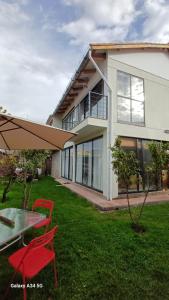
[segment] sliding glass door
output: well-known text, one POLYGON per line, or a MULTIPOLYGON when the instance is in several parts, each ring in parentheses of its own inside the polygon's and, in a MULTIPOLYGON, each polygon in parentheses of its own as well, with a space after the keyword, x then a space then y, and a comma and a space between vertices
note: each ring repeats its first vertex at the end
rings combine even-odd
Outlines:
POLYGON ((93 188, 97 189, 98 190, 103 190, 102 182, 103 180, 102 173, 103 167, 102 150, 102 138, 101 138, 93 141, 93 188))
POLYGON ((102 186, 102 168, 103 164, 102 161, 103 157, 102 152, 102 137, 77 145, 76 148, 76 182, 80 183, 86 186, 93 188, 97 190, 102 191, 103 187, 102 186))
POLYGON ((82 169, 83 167, 83 176, 82 183, 90 187, 92 186, 92 141, 90 141, 88 142, 83 144, 83 164, 82 169))
POLYGON ((62 152, 62 157, 61 172, 61 176, 67 179, 72 180, 73 174, 73 147, 71 147, 64 149, 62 152))
POLYGON ((80 144, 76 146, 76 181, 80 183, 82 183, 82 171, 83 155, 83 144, 80 144))

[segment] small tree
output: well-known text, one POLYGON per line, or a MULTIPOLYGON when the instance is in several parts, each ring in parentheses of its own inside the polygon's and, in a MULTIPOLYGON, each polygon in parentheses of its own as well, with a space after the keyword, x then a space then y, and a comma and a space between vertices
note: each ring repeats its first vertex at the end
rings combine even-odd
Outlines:
POLYGON ((162 175, 162 171, 164 170, 168 170, 169 160, 169 152, 168 154, 169 147, 169 143, 167 142, 160 142, 154 141, 148 144, 149 150, 151 154, 152 160, 149 166, 149 167, 151 170, 152 176, 155 182, 157 189, 158 189, 162 186, 163 188, 162 175))
POLYGON ((15 173, 16 165, 17 161, 15 156, 11 154, 11 155, 4 154, 2 158, 0 160, 0 168, 1 180, 4 188, 3 191, 2 196, 2 200, 0 201, 5 202, 7 199, 7 195, 9 192, 16 177, 15 173))
POLYGON ((117 138, 115 142, 115 146, 111 148, 113 161, 112 162, 114 171, 117 176, 118 180, 122 182, 124 185, 126 189, 126 194, 128 206, 129 216, 130 214, 130 219, 132 224, 132 228, 136 230, 137 231, 143 231, 143 227, 140 224, 139 225, 143 210, 148 194, 149 189, 146 191, 144 199, 138 215, 136 216, 133 215, 131 208, 129 196, 129 189, 131 176, 137 175, 136 176, 140 181, 141 172, 140 165, 139 167, 139 162, 136 157, 136 154, 132 151, 125 151, 121 146, 121 142, 119 138, 117 138))
POLYGON ((39 150, 23 150, 22 152, 21 150, 20 165, 22 172, 19 177, 19 181, 23 184, 24 196, 23 203, 22 205, 24 209, 28 208, 28 205, 31 193, 33 179, 35 178, 35 173, 36 175, 37 168, 42 168, 44 163, 46 159, 49 155, 49 151, 39 150))

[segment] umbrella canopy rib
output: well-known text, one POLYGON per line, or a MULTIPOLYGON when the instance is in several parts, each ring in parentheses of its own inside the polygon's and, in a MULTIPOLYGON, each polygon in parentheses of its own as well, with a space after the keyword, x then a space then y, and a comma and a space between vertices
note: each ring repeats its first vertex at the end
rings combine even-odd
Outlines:
MULTIPOLYGON (((0 124, 0 128, 1 127, 7 124, 8 122, 9 124, 12 119, 13 121, 13 118, 9 120, 4 117, 2 118, 7 121, 3 122, 5 123, 0 124)), ((1 133, 1 129, 0 131, 1 133)))
POLYGON ((20 129, 20 127, 16 127, 16 128, 7 129, 3 130, 0 130, 1 133, 7 132, 15 130, 20 129))
POLYGON ((54 144, 48 141, 35 133, 34 133, 27 129, 23 126, 19 125, 12 120, 9 121, 16 126, 20 126, 18 127, 30 133, 40 139, 57 148, 60 150, 62 150, 62 148, 57 145, 57 146, 54 144))
POLYGON ((4 142, 7 147, 8 150, 10 150, 10 148, 7 142, 6 143, 6 139, 4 137, 2 132, 0 132, 0 136, 1 135, 4 142))

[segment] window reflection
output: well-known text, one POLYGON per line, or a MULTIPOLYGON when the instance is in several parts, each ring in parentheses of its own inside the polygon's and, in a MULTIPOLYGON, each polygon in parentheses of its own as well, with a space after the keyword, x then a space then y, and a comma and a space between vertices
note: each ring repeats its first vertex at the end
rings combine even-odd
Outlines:
POLYGON ((117 77, 117 89, 118 95, 126 97, 130 97, 130 75, 126 73, 119 71, 118 70, 117 77))
POLYGON ((143 79, 137 77, 120 71, 117 71, 117 87, 118 105, 117 109, 118 113, 118 121, 137 124, 144 125, 144 88, 143 79))
POLYGON ((118 97, 118 119, 119 121, 123 121, 130 122, 130 100, 129 100, 125 98, 118 97))
MULTIPOLYGON (((127 151, 133 151, 137 156, 137 140, 132 138, 121 138, 121 146, 127 151)), ((138 179, 136 175, 132 176, 131 175, 130 181, 129 192, 136 192, 138 189, 138 179)), ((124 193, 126 192, 126 188, 123 183, 124 182, 119 182, 119 193, 124 193)))
POLYGON ((133 99, 132 104, 132 122, 142 124, 144 124, 144 103, 142 102, 134 101, 133 99))
POLYGON ((73 174, 73 147, 68 147, 70 148, 67 148, 62 151, 62 154, 61 159, 62 157, 61 166, 61 176, 70 180, 72 180, 73 174))
POLYGON ((136 100, 141 101, 143 102, 144 100, 144 92, 143 83, 143 79, 133 76, 131 76, 131 88, 132 86, 131 94, 131 98, 136 100))
MULTIPOLYGON (((135 138, 121 137, 120 138, 121 142, 121 146, 127 151, 134 151, 138 160, 139 160, 140 165, 141 173, 140 179, 136 176, 131 176, 130 181, 129 192, 139 192, 144 190, 144 188, 147 189, 149 185, 149 190, 157 190, 158 186, 157 188, 155 181, 155 178, 149 178, 146 171, 146 168, 152 160, 150 150, 149 152, 148 144, 152 141, 150 140, 144 140, 135 138)), ((122 182, 119 181, 118 185, 119 187, 119 193, 125 193, 126 191, 125 187, 122 182)), ((169 177, 168 179, 168 175, 164 170, 163 180, 165 188, 168 183, 169 177)))
POLYGON ((87 186, 91 187, 100 191, 102 191, 103 187, 102 186, 102 167, 103 169, 102 162, 103 158, 102 149, 102 143, 103 139, 101 138, 97 138, 97 139, 86 142, 76 146, 76 182, 80 183, 87 186))

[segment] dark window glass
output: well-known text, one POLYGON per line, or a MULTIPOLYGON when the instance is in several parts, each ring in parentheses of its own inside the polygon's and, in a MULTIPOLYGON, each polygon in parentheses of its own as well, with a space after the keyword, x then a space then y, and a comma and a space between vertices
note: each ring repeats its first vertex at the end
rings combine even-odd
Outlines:
POLYGON ((102 147, 103 139, 101 138, 93 141, 93 186, 95 189, 102 190, 103 188, 103 179, 102 172, 101 170, 103 169, 102 164, 103 163, 102 158, 102 147), (98 175, 99 173, 99 177, 98 175))
POLYGON ((62 152, 62 163, 61 176, 66 178, 70 180, 72 180, 73 174, 73 147, 71 147, 64 149, 62 152))
MULTIPOLYGON (((121 144, 123 148, 127 151, 133 151, 136 155, 137 157, 137 140, 132 138, 123 138, 121 139, 122 143, 121 144)), ((138 180, 137 176, 133 175, 135 176, 131 176, 130 181, 129 192, 136 192, 137 190, 138 180)), ((126 192, 126 189, 122 182, 119 182, 119 192, 121 193, 126 192)))
POLYGON ((73 176, 73 147, 69 148, 69 179, 72 180, 73 176))
POLYGON ((88 97, 89 96, 85 97, 84 101, 83 99, 84 103, 84 118, 87 118, 89 115, 89 104, 88 97))
POLYGON ((67 178, 68 178, 68 174, 69 164, 69 149, 65 149, 64 152, 65 150, 65 172, 64 177, 67 178))
POLYGON ((64 173, 65 159, 65 152, 63 149, 62 154, 62 167, 61 174, 63 178, 65 176, 64 173))
MULTIPOLYGON (((138 160, 139 160, 140 165, 141 173, 142 176, 139 178, 135 176, 132 176, 130 180, 131 181, 129 189, 129 192, 139 192, 144 190, 144 188, 147 189, 147 188, 150 183, 150 190, 157 190, 158 187, 156 185, 155 178, 148 178, 148 177, 145 171, 146 168, 152 160, 150 150, 149 152, 148 144, 152 141, 148 140, 145 140, 133 138, 129 138, 121 137, 121 144, 123 148, 127 151, 134 151, 138 160)), ((125 187, 122 182, 119 182, 119 193, 124 193, 126 192, 125 187)), ((168 184, 168 175, 165 171, 164 174, 164 178, 165 184, 163 185, 167 186, 168 184)))
POLYGON ((91 186, 92 182, 92 142, 86 142, 88 143, 84 143, 83 152, 83 184, 89 186, 91 186))
POLYGON ((83 144, 79 144, 81 145, 77 145, 76 148, 76 181, 80 183, 82 183, 82 171, 83 155, 83 144))
POLYGON ((103 167, 102 162, 103 158, 102 149, 102 143, 103 139, 101 138, 97 138, 99 139, 92 140, 88 142, 83 143, 76 146, 76 181, 85 185, 93 188, 98 190, 102 190, 102 171, 103 167))

